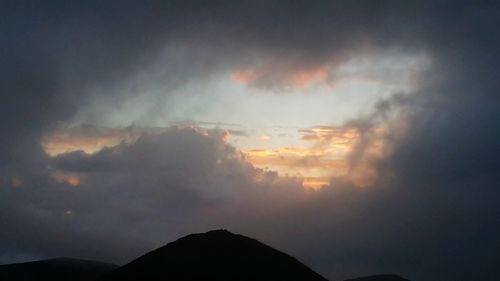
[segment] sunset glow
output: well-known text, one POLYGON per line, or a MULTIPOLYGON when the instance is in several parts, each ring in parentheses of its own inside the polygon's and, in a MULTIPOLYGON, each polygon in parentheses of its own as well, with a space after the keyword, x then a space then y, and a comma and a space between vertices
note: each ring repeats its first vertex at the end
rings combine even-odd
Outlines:
MULTIPOLYGON (((309 128, 297 129, 285 135, 279 130, 274 132, 274 138, 271 133, 252 129, 253 133, 237 133, 232 135, 229 130, 221 128, 218 134, 223 141, 233 145, 242 152, 246 160, 257 168, 277 172, 280 176, 297 178, 302 180, 304 187, 317 189, 329 185, 332 177, 350 178, 360 186, 364 186, 373 180, 376 175, 370 169, 370 164, 366 161, 384 156, 387 152, 384 140, 387 130, 382 128, 377 128, 370 132, 371 138, 370 144, 364 150, 362 158, 353 168, 349 158, 353 149, 359 145, 360 139, 360 134, 355 128, 347 127, 318 126, 309 128)), ((132 143, 139 138, 141 134, 162 133, 166 128, 107 129, 101 128, 87 131, 86 134, 82 134, 80 128, 70 128, 57 131, 43 139, 43 146, 47 154, 53 157, 78 150, 88 154, 96 153, 106 147, 113 147, 123 142, 132 143)), ((75 186, 81 184, 81 176, 69 173, 56 172, 53 177, 58 181, 75 186)), ((207 135, 209 128, 197 127, 199 133, 207 135)))
MULTIPOLYGON (((167 115, 163 121, 139 126, 124 126, 111 123, 107 128, 89 124, 81 124, 82 120, 73 120, 74 125, 63 126, 42 137, 41 144, 47 154, 53 157, 76 151, 93 154, 107 147, 113 147, 122 143, 132 144, 143 135, 160 134, 172 126, 193 128, 203 135, 216 131, 221 140, 237 149, 255 168, 276 172, 282 177, 297 178, 307 188, 319 189, 330 184, 332 178, 340 178, 353 182, 356 187, 368 186, 379 177, 373 167, 373 162, 389 155, 391 145, 386 141, 389 136, 400 137, 404 134, 405 120, 387 116, 384 121, 366 131, 361 131, 359 127, 347 125, 351 116, 371 113, 379 99, 388 98, 395 92, 408 96, 419 87, 417 83, 419 74, 430 66, 429 58, 424 53, 406 54, 368 53, 362 56, 347 58, 341 63, 327 62, 315 67, 298 67, 269 61, 231 71, 228 77, 221 77, 192 93, 193 89, 181 89, 180 93, 191 97, 178 110, 176 115, 167 115), (197 109, 199 101, 205 101, 205 109, 201 111, 197 109), (184 112, 189 112, 200 121, 188 119, 184 112), (277 124, 268 125, 270 119, 277 124)), ((81 184, 81 178, 74 175, 56 174, 55 179, 75 186, 81 184)), ((128 115, 117 114, 113 119, 120 120, 128 115)))
MULTIPOLYGON (((283 83, 288 84, 298 90, 302 90, 317 83, 328 84, 328 73, 325 67, 319 67, 321 68, 300 70, 291 71, 280 78, 283 79, 283 83)), ((259 81, 267 78, 267 76, 275 74, 272 67, 261 67, 261 68, 241 70, 236 70, 231 74, 231 78, 235 81, 243 85, 248 85, 259 81)))
POLYGON ((61 183, 65 183, 70 185, 73 186, 77 186, 81 184, 82 180, 81 176, 78 175, 73 173, 59 172, 57 172, 53 174, 54 179, 61 183))
POLYGON ((273 280, 324 281, 329 280, 500 281, 500 71, 500 1, 340 1, 260 1, 250 0, 228 1, 155 0, 149 1, 0 1, 0 281, 32 279, 107 280, 273 280), (246 244, 234 247, 232 238, 243 241, 246 236, 271 247, 255 246, 267 253, 260 259, 246 244), (296 269, 266 262, 281 257, 300 264, 296 269), (245 266, 224 266, 228 257, 245 266), (302 274, 313 269, 315 278, 302 274), (277 272, 291 269, 290 275, 277 272), (272 253, 274 248, 287 254, 272 253))
POLYGON ((69 152, 80 151, 91 154, 99 151, 105 147, 115 146, 126 138, 123 136, 117 135, 114 133, 95 136, 74 136, 64 132, 58 132, 43 139, 41 144, 47 154, 51 156, 55 156, 69 152))

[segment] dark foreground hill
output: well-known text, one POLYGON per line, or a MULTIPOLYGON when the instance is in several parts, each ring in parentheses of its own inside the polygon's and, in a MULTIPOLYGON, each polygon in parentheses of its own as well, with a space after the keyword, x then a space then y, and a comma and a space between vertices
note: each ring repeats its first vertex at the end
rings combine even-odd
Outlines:
POLYGON ((86 260, 66 258, 53 259, 15 264, 4 265, 0 265, 0 280, 3 281, 83 281, 90 281, 95 280, 103 274, 111 271, 117 268, 118 266, 112 264, 86 260))
MULTIPOLYGON (((201 234, 193 234, 179 239, 147 254, 122 267, 107 263, 76 259, 62 258, 6 265, 0 265, 0 281, 137 281, 187 281, 212 280, 223 281, 227 280, 252 281, 323 281, 327 280, 292 257, 263 244, 256 240, 224 230, 216 230, 201 234)), ((395 275, 377 275, 373 276, 346 280, 347 281, 410 281, 395 275)))
POLYGON ((263 244, 256 240, 239 235, 223 230, 216 230, 201 234, 193 234, 179 239, 147 254, 116 270, 103 276, 102 281, 149 281, 170 280, 174 281, 181 280, 238 280, 242 281, 247 280, 271 281, 284 280, 322 281, 327 280, 292 257, 263 244))
POLYGON ((396 275, 385 274, 387 275, 377 275, 365 277, 358 278, 345 280, 346 281, 409 281, 408 279, 404 279, 396 275))

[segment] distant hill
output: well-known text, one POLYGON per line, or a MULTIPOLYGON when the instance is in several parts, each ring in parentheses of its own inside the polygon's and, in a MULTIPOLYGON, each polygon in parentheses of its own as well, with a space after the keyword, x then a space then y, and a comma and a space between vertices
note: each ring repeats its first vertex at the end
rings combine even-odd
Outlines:
POLYGON ((53 259, 30 262, 20 263, 16 264, 0 265, 0 280, 3 281, 84 281, 91 281, 95 280, 103 274, 111 271, 119 267, 113 264, 94 261, 66 258, 56 258, 58 259, 53 259))
POLYGON ((263 244, 258 241, 241 235, 237 235, 225 230, 216 230, 201 234, 193 234, 179 239, 147 254, 118 269, 101 277, 101 281, 126 281, 189 280, 216 280, 220 281, 229 280, 275 281, 280 280, 322 281, 327 280, 292 257, 263 244))
POLYGON ((396 275, 393 275, 387 274, 385 275, 376 275, 365 277, 358 278, 345 280, 346 281, 410 281, 407 279, 405 279, 396 275))

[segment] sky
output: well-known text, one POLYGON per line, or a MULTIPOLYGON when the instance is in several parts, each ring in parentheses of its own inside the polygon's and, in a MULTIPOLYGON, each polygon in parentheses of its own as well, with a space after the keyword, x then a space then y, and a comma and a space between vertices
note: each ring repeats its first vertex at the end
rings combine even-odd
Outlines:
POLYGON ((63 256, 101 260, 120 264, 189 233, 221 228, 250 236, 294 256, 332 281, 379 273, 396 273, 412 280, 500 280, 500 114, 499 27, 500 5, 493 1, 339 1, 4 1, 0 5, 0 264, 63 256))

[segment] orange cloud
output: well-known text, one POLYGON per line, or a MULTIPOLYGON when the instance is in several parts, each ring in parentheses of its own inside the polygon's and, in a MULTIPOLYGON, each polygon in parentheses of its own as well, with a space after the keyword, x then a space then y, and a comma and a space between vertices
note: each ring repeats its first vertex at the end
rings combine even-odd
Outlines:
POLYGON ((330 184, 330 178, 328 177, 306 177, 308 178, 304 178, 302 183, 304 187, 312 188, 313 189, 317 189, 321 188, 330 184))
POLYGON ((53 135, 43 140, 42 145, 45 151, 51 156, 56 156, 64 153, 76 151, 82 151, 86 153, 91 154, 100 151, 104 147, 114 146, 118 144, 122 141, 122 138, 115 136, 98 136, 76 137, 68 135, 53 135))
POLYGON ((292 73, 291 78, 290 80, 292 85, 299 89, 302 89, 307 87, 315 83, 321 83, 326 81, 327 76, 327 72, 325 67, 321 67, 321 68, 309 70, 302 70, 292 73))
POLYGON ((46 153, 52 156, 56 156, 65 153, 76 151, 82 151, 86 153, 91 154, 99 151, 103 148, 117 145, 128 137, 126 130, 112 129, 101 129, 91 126, 80 126, 78 127, 63 129, 55 131, 41 139, 41 144, 46 153))
MULTIPOLYGON (((92 154, 101 151, 103 148, 117 146, 123 142, 128 143, 133 143, 142 136, 147 135, 153 135, 160 134, 170 129, 169 127, 144 127, 134 126, 113 128, 97 127, 90 125, 81 125, 75 127, 67 128, 63 128, 54 131, 46 135, 41 139, 40 143, 45 152, 50 156, 53 157, 66 153, 81 151, 88 154, 92 154)), ((174 127, 189 128, 195 129, 202 134, 216 136, 226 142, 228 141, 231 135, 246 136, 246 132, 239 130, 233 130, 207 129, 202 127, 198 127, 190 123, 175 125, 174 127)))
POLYGON ((11 180, 11 186, 14 187, 20 187, 24 185, 24 183, 22 179, 18 177, 13 177, 11 180))
POLYGON ((123 142, 131 143, 138 139, 141 135, 148 134, 157 134, 163 132, 167 128, 153 127, 137 127, 133 126, 121 128, 102 128, 89 125, 82 125, 77 127, 63 128, 52 132, 43 137, 41 141, 41 146, 47 154, 53 157, 62 154, 77 151, 82 151, 88 154, 96 153, 106 147, 110 147, 118 145, 123 142))
POLYGON ((322 126, 320 127, 315 127, 307 129, 302 129, 298 131, 302 135, 302 139, 307 141, 326 142, 331 142, 339 145, 351 143, 359 137, 358 131, 354 128, 339 128, 322 126))
POLYGON ((252 71, 248 70, 237 70, 239 71, 235 71, 231 74, 231 78, 235 81, 241 84, 246 85, 252 83, 256 78, 256 77, 252 71))
POLYGON ((382 158, 390 152, 390 147, 386 140, 389 134, 389 129, 381 127, 376 127, 363 132, 355 127, 332 127, 321 126, 298 130, 300 138, 305 142, 306 146, 282 147, 271 149, 248 149, 244 151, 248 161, 258 168, 276 171, 282 175, 296 176, 302 178, 304 186, 318 188, 329 184, 332 177, 340 177, 350 180, 357 186, 364 187, 374 182, 378 177, 374 164, 374 160, 382 158), (307 147, 307 143, 312 144, 307 147))
POLYGON ((276 171, 281 175, 295 176, 303 179, 303 185, 307 187, 318 188, 329 184, 329 178, 333 176, 340 176, 345 175, 349 171, 346 156, 340 157, 326 147, 281 147, 274 149, 251 149, 243 151, 246 156, 247 160, 257 167, 269 170, 276 171))
POLYGON ((82 181, 82 177, 79 175, 74 173, 70 173, 58 171, 53 174, 54 179, 61 183, 65 183, 70 185, 72 186, 76 186, 80 185, 82 181))
MULTIPOLYGON (((300 146, 281 146, 275 147, 282 139, 273 139, 267 134, 254 135, 250 136, 237 131, 238 138, 247 137, 254 140, 253 146, 248 142, 242 151, 248 161, 258 168, 301 179, 305 187, 318 188, 328 185, 331 177, 338 177, 349 178, 359 186, 367 186, 377 178, 376 171, 373 167, 373 160, 382 158, 390 152, 390 147, 386 141, 389 132, 388 128, 377 127, 361 133, 356 127, 341 127, 317 126, 297 130, 298 135, 295 135, 300 146), (256 141, 255 137, 259 140, 265 140, 260 142, 256 141)), ((76 131, 71 129, 61 130, 46 136, 41 144, 49 155, 54 156, 73 151, 83 151, 87 153, 94 153, 105 147, 117 145, 124 141, 130 142, 135 140, 144 134, 158 133, 169 128, 125 128, 76 131)), ((80 185, 82 181, 82 175, 58 172, 53 175, 57 181, 74 186, 80 185)), ((227 143, 232 132, 228 130, 210 130, 198 129, 205 134, 217 136, 227 143)), ((403 123, 398 128, 405 128, 403 123)), ((238 148, 238 142, 233 144, 238 148)), ((16 184, 20 186, 22 182, 16 184)))
POLYGON ((278 67, 271 65, 265 65, 251 69, 242 69, 231 72, 231 79, 242 85, 261 84, 268 84, 287 85, 299 90, 303 89, 318 83, 329 85, 328 76, 328 71, 326 66, 322 66, 314 68, 302 69, 281 69, 278 67))

